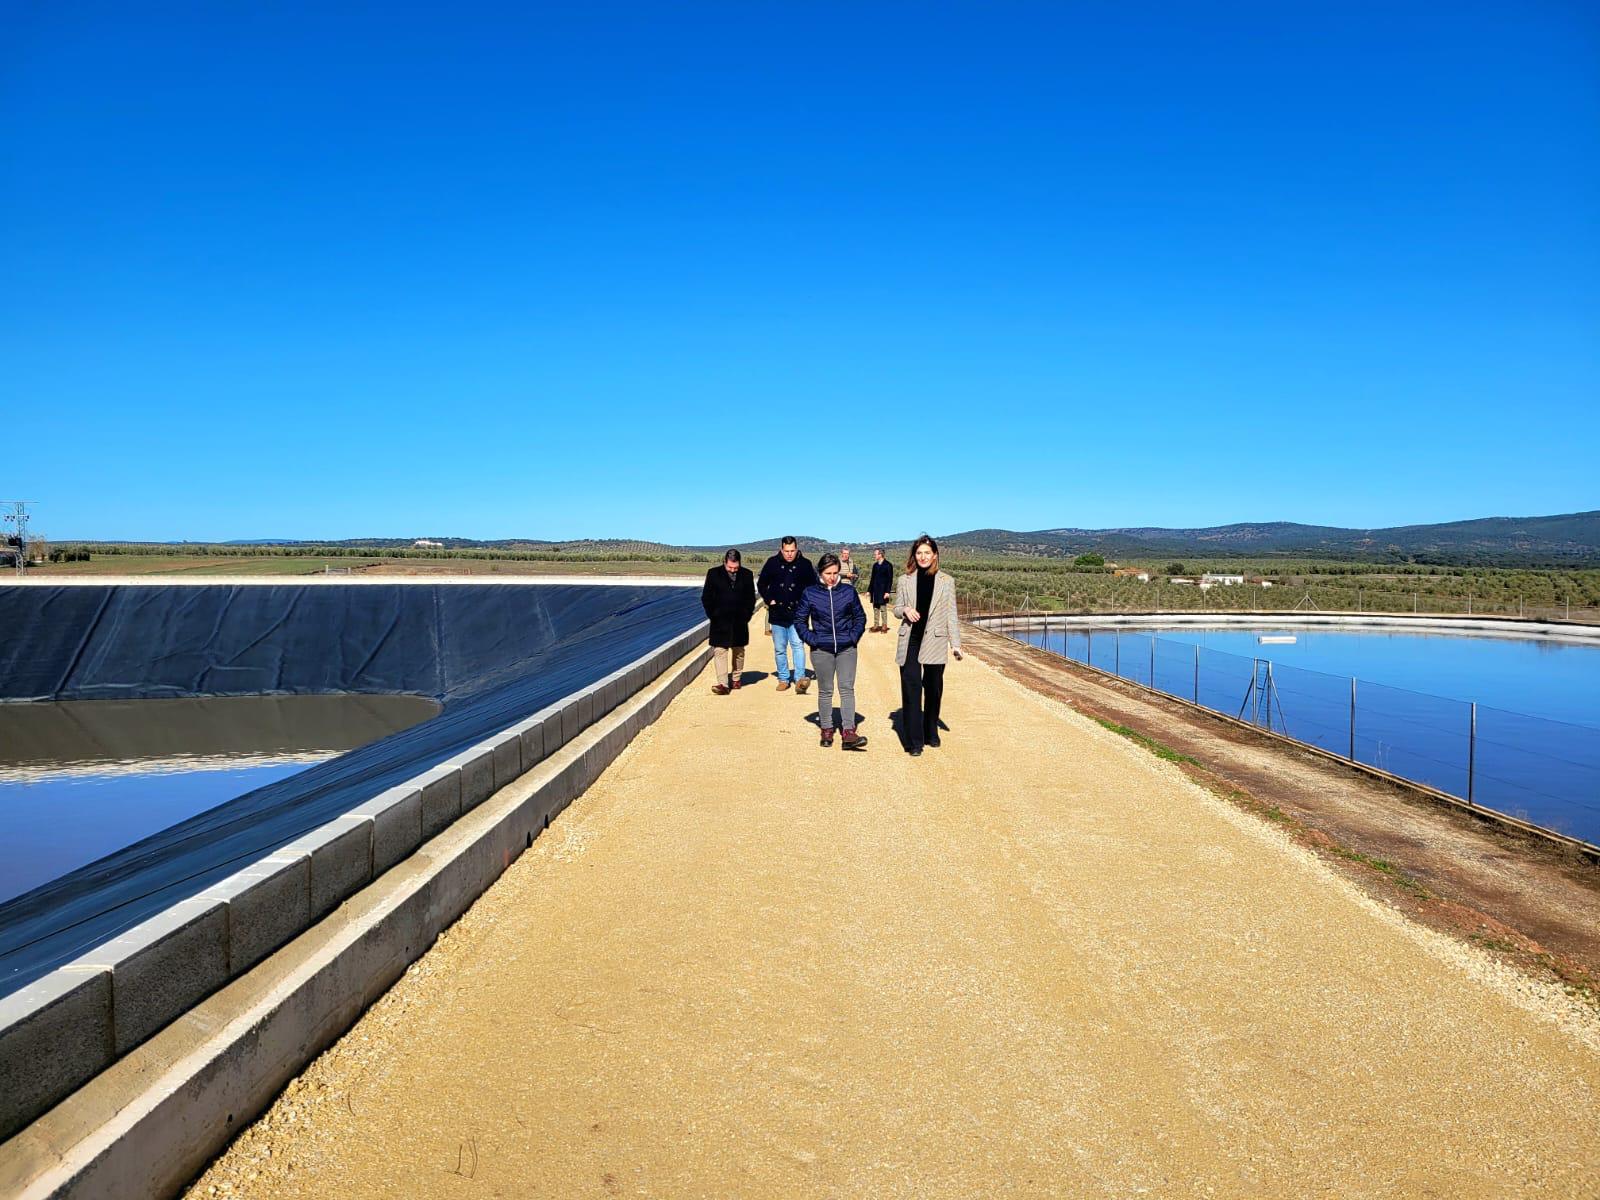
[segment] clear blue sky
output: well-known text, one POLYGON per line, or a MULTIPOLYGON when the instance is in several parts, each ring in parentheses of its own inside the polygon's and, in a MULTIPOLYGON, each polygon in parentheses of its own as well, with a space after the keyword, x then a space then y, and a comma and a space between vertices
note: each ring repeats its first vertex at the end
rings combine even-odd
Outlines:
POLYGON ((35 500, 37 528, 56 537, 633 536, 700 543, 748 540, 788 529, 859 539, 986 526, 1192 525, 1273 519, 1365 526, 1600 508, 1600 14, 1583 0, 1491 3, 1029 4, 169 4, 0 1, 0 496, 35 500))

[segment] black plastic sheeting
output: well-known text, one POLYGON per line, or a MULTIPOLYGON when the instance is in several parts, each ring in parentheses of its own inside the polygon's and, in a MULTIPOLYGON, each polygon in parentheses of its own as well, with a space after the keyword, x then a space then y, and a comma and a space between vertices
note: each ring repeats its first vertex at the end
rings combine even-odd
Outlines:
POLYGON ((271 694, 404 693, 432 697, 444 707, 428 721, 239 797, 0 905, 0 997, 394 786, 400 784, 657 648, 703 620, 697 589, 622 585, 289 585, 0 587, 0 700, 69 700, 271 694))

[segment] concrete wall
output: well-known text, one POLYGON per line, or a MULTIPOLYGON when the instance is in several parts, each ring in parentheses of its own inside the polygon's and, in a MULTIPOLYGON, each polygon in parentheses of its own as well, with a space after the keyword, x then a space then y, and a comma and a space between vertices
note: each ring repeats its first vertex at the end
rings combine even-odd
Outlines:
MULTIPOLYGON (((554 755, 665 672, 706 639, 704 623, 618 670, 398 787, 386 791, 233 875, 133 928, 0 1002, 0 1140, 6 1140, 227 983, 324 918, 353 896, 554 755)), ((663 705, 657 695, 637 711, 649 716, 621 726, 543 785, 521 816, 528 828, 507 844, 505 862, 494 852, 450 887, 451 902, 429 911, 458 915, 545 823, 581 791, 663 705)), ((430 939, 408 943, 419 954, 430 939)), ((12 1195, 0 1177, 0 1194, 12 1195)))

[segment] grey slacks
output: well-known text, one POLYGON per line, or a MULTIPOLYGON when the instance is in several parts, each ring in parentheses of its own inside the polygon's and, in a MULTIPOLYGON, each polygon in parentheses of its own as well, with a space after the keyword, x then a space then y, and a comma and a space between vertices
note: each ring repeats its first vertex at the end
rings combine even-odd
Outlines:
POLYGON ((858 655, 857 647, 851 646, 837 653, 813 647, 812 658, 818 686, 818 712, 820 725, 823 730, 833 729, 833 696, 836 682, 839 690, 841 718, 845 729, 855 728, 856 713, 854 688, 858 655))

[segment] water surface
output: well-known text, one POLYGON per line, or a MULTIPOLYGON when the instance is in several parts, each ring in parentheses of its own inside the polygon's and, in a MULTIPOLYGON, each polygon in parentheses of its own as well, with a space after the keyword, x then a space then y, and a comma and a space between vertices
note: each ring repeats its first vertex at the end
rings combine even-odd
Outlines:
POLYGON ((0 904, 211 807, 428 719, 440 710, 434 701, 411 696, 341 695, 16 703, 0 704, 0 818, 6 834, 0 841, 0 904))

